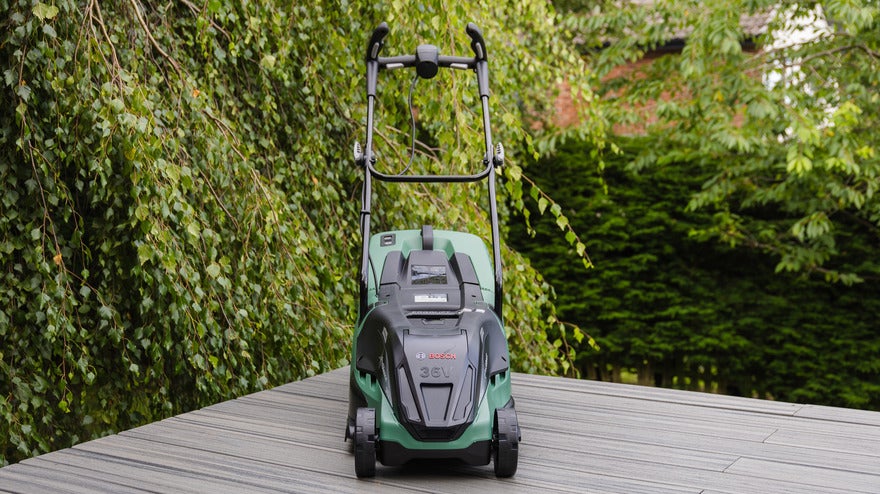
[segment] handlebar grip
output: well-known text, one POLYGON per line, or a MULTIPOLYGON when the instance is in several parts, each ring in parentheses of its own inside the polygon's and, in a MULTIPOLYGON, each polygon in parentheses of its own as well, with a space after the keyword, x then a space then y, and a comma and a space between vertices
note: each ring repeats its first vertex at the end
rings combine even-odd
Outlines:
POLYGON ((366 57, 367 60, 377 60, 379 52, 383 44, 383 40, 387 36, 389 29, 386 22, 381 22, 375 29, 372 34, 367 48, 366 57))
POLYGON ((472 40, 471 47, 474 52, 475 56, 478 61, 483 61, 487 59, 487 52, 484 39, 481 30, 473 22, 469 22, 466 28, 466 32, 472 40))

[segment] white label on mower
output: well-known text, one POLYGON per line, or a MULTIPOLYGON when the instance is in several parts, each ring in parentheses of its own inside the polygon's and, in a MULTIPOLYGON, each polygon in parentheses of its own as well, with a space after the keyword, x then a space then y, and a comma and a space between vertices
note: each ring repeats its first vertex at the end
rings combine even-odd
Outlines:
POLYGON ((414 294, 414 303, 445 303, 448 301, 447 294, 441 294, 414 294))

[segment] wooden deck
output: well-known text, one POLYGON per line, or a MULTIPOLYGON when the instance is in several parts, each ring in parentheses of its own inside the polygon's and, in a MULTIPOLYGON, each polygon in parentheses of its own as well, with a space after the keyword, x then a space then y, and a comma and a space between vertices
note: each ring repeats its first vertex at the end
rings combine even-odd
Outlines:
POLYGON ((347 407, 347 368, 202 409, 0 469, 0 492, 29 493, 57 492, 88 493, 104 492, 199 493, 338 492, 390 494, 407 492, 468 493, 612 492, 617 493, 880 493, 880 413, 757 400, 643 387, 515 374, 513 384, 523 436, 518 473, 512 479, 496 480, 490 466, 477 468, 447 463, 423 463, 401 468, 378 467, 376 479, 356 480, 352 456, 342 439, 347 407))

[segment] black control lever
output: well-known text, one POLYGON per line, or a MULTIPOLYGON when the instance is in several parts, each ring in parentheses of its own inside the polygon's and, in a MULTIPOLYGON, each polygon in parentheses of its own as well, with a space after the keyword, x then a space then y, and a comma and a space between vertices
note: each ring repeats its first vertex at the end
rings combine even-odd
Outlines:
POLYGON ((487 60, 487 52, 485 42, 481 30, 473 22, 469 22, 466 28, 466 32, 471 39, 472 39, 471 46, 477 60, 482 61, 487 60))
POLYGON ((378 60, 378 55, 383 45, 383 41, 389 32, 389 28, 386 22, 381 22, 373 32, 368 44, 366 58, 368 60, 378 60))
MULTIPOLYGON (((383 41, 389 31, 388 24, 382 21, 375 29, 372 34, 368 44, 366 53, 367 69, 367 93, 368 97, 375 97, 376 91, 376 85, 379 66, 379 53, 383 45, 383 41)), ((368 138, 367 146, 371 145, 368 138)))

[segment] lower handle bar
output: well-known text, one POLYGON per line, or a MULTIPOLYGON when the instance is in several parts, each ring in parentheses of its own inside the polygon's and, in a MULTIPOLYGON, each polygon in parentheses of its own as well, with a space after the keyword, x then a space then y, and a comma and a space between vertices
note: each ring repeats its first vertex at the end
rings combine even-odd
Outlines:
POLYGON ((488 162, 486 168, 477 174, 463 175, 407 175, 387 174, 377 171, 373 165, 372 160, 367 160, 367 168, 369 173, 377 179, 384 182, 407 183, 458 183, 477 182, 489 177, 494 167, 493 163, 488 162))

